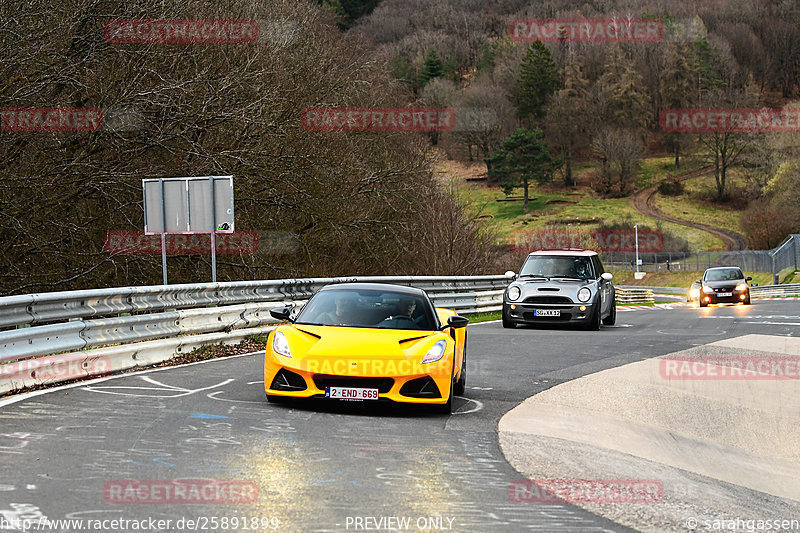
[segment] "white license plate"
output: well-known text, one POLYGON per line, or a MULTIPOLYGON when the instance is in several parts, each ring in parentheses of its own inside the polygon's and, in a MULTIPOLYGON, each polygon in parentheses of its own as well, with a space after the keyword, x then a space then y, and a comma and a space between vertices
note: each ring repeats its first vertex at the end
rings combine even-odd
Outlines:
POLYGON ((545 316, 556 317, 560 316, 560 310, 549 310, 535 309, 533 310, 534 316, 545 316))
POLYGON ((730 292, 721 292, 716 294, 719 297, 728 297, 732 296, 732 293, 730 292))
POLYGON ((326 398, 360 400, 379 400, 379 393, 378 389, 341 387, 326 387, 326 398))

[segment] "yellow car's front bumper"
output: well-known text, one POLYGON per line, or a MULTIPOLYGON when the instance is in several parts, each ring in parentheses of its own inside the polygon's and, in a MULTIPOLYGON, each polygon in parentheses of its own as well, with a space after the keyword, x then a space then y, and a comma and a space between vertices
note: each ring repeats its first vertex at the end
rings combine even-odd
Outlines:
POLYGON ((326 331, 313 330, 327 339, 332 335, 349 334, 347 345, 331 352, 313 354, 314 340, 302 335, 308 331, 302 331, 296 335, 291 326, 281 328, 296 348, 290 358, 273 351, 273 331, 268 338, 264 367, 265 392, 269 396, 304 398, 325 397, 327 386, 378 389, 380 400, 407 403, 434 404, 445 404, 450 398, 454 376, 460 375, 462 357, 454 365, 454 354, 462 354, 463 344, 459 345, 449 336, 441 333, 388 331, 380 335, 390 340, 385 345, 399 346, 396 337, 420 337, 419 341, 411 340, 408 344, 419 342, 419 346, 412 346, 388 355, 373 355, 370 347, 380 353, 386 353, 387 349, 375 348, 375 332, 369 333, 372 344, 358 344, 353 341, 366 333, 350 330, 345 333, 344 328, 330 328, 326 331), (421 361, 430 344, 446 339, 447 344, 443 357, 436 362, 422 364, 421 361))

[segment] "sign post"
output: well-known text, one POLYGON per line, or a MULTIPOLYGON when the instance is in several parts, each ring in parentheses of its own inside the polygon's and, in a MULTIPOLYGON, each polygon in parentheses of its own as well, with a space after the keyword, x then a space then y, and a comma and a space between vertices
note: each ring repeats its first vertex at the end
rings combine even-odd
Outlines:
POLYGON ((235 229, 234 224, 234 197, 232 176, 208 176, 202 177, 164 178, 142 180, 144 211, 144 231, 146 235, 161 234, 161 244, 163 283, 167 285, 166 242, 166 234, 209 234, 212 259, 212 281, 216 283, 216 232, 233 233, 235 229))

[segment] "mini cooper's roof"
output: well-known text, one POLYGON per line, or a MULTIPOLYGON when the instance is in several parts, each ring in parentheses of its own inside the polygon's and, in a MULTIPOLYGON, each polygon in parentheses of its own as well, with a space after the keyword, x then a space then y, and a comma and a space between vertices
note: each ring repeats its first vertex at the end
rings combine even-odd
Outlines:
POLYGON ((529 256, 542 255, 553 255, 576 256, 588 256, 597 255, 597 252, 592 250, 578 249, 547 249, 543 250, 538 250, 530 253, 529 256))
POLYGON ((347 283, 336 283, 327 285, 320 289, 320 291, 341 290, 349 289, 352 290, 369 290, 388 291, 412 295, 415 296, 421 296, 425 294, 423 290, 418 288, 393 284, 379 283, 359 283, 349 282, 347 283))

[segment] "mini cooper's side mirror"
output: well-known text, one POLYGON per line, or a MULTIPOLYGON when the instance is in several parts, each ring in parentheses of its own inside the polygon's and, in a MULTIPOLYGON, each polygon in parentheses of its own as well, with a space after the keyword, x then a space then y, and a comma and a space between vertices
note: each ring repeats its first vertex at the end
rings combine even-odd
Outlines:
POLYGON ((517 276, 515 272, 508 270, 510 271, 506 271, 504 275, 508 278, 512 280, 512 281, 515 280, 517 276))
POLYGON ((753 278, 751 276, 747 276, 745 279, 745 281, 752 281, 753 278))
POLYGON ((274 318, 278 320, 290 320, 291 308, 287 307, 281 307, 275 308, 270 310, 270 315, 274 318))
POLYGON ((465 317, 457 315, 453 315, 448 318, 447 325, 452 328, 464 328, 469 324, 470 320, 465 317))
POLYGON ((611 273, 605 272, 602 275, 601 273, 601 278, 607 281, 611 281, 613 279, 613 275, 611 273))

